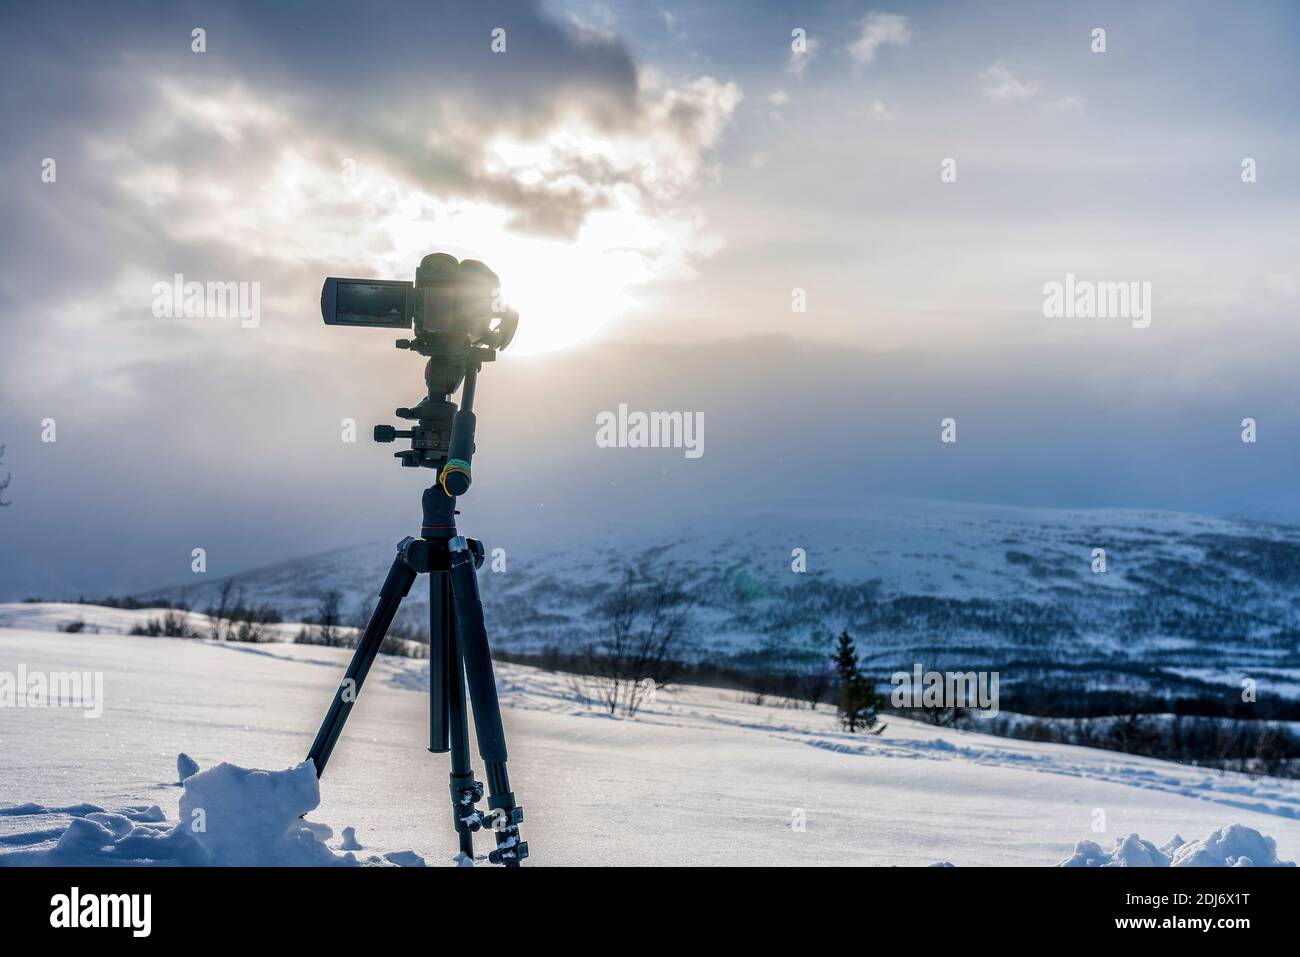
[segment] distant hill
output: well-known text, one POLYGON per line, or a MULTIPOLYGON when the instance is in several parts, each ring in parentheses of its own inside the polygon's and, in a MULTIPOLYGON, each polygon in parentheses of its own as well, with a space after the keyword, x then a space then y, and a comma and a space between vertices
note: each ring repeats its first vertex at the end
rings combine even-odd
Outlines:
MULTIPOLYGON (((824 660, 826 638, 843 628, 855 635, 867 664, 883 677, 918 663, 943 670, 1000 670, 1004 688, 1039 689, 1055 695, 1117 690, 1126 695, 1220 696, 1228 704, 1239 702, 1242 678, 1255 679, 1260 699, 1300 699, 1300 528, 1162 512, 1110 510, 1058 510, 909 502, 838 511, 722 515, 638 541, 595 540, 566 544, 554 553, 506 547, 505 571, 483 567, 480 577, 494 647, 518 653, 581 648, 599 622, 599 605, 627 568, 665 573, 689 590, 696 602, 696 656, 752 669, 783 663, 800 666, 824 660), (805 550, 807 571, 792 572, 793 549, 805 550), (1093 572, 1093 549, 1105 549, 1106 572, 1093 572)), ((365 614, 392 558, 394 543, 371 543, 271 565, 231 577, 249 602, 270 602, 290 621, 309 615, 327 589, 339 589, 351 617, 365 614)), ((166 588, 136 597, 185 601, 202 611, 223 583, 220 579, 197 586, 166 588)), ((408 628, 422 628, 428 607, 422 581, 398 620, 408 628)))

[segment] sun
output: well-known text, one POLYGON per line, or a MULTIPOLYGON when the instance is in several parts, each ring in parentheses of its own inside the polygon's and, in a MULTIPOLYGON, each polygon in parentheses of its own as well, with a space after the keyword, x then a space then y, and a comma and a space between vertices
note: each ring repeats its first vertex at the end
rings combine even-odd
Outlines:
POLYGON ((516 354, 537 353, 570 348, 589 338, 636 303, 634 288, 656 277, 643 245, 659 233, 651 222, 613 210, 594 213, 573 238, 549 238, 511 233, 506 212, 485 204, 459 203, 453 208, 440 209, 432 229, 427 215, 390 224, 396 247, 409 251, 402 257, 416 263, 429 252, 444 251, 461 258, 481 259, 500 276, 503 302, 520 311, 520 326, 510 350, 516 354), (437 241, 454 237, 454 242, 437 241))

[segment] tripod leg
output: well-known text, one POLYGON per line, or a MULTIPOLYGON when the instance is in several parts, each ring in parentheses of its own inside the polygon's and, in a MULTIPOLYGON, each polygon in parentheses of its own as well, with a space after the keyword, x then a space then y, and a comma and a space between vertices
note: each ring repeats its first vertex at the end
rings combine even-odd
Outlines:
POLYGON ((416 571, 407 561, 404 541, 381 590, 379 600, 340 685, 329 708, 308 756, 314 762, 317 776, 322 774, 357 696, 402 600, 408 593, 417 575, 416 571))
POLYGON ((445 572, 431 570, 429 575, 430 597, 430 739, 429 750, 434 753, 447 753, 450 749, 450 685, 457 663, 452 635, 454 620, 447 576, 445 572))
POLYGON ((515 866, 528 855, 528 845, 520 840, 518 825, 523 819, 522 809, 516 805, 506 770, 507 753, 494 674, 472 556, 465 538, 457 536, 449 541, 450 579, 456 623, 455 629, 474 718, 480 754, 485 763, 490 798, 489 803, 497 847, 488 857, 492 862, 515 866))
POLYGON ((452 605, 451 584, 446 572, 432 571, 430 575, 431 619, 431 751, 451 751, 450 789, 454 824, 462 854, 473 860, 472 829, 477 826, 476 802, 482 797, 482 786, 476 782, 470 763, 464 677, 452 605))

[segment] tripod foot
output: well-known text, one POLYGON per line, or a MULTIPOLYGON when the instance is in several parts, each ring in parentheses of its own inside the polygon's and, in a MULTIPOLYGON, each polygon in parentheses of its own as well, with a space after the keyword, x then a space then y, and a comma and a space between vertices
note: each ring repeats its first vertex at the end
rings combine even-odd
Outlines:
POLYGON ((476 806, 484 795, 483 783, 472 780, 472 775, 463 776, 451 775, 451 782, 454 825, 462 840, 462 850, 470 845, 470 835, 481 830, 491 830, 496 837, 497 847, 488 854, 489 862, 515 868, 528 856, 528 844, 520 839, 519 826, 524 818, 523 809, 513 805, 513 794, 492 798, 494 807, 485 813, 476 806), (504 806, 503 798, 507 799, 511 806, 504 806))
POLYGON ((476 803, 484 797, 484 784, 474 780, 472 775, 454 775, 450 776, 454 825, 462 840, 462 849, 470 847, 471 835, 481 830, 490 830, 496 838, 497 846, 488 855, 489 862, 515 868, 528 856, 528 844, 520 838, 519 827, 524 818, 523 809, 513 804, 513 792, 491 798, 492 807, 486 813, 478 808, 476 803))

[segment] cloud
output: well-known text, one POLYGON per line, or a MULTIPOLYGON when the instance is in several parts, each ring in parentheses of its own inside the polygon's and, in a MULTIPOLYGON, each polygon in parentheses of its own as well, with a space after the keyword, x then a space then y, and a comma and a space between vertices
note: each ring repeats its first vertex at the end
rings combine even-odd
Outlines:
POLYGON ((896 117, 896 113, 892 110, 880 99, 874 99, 869 109, 868 114, 872 119, 882 122, 892 122, 896 117))
POLYGON ((1287 273, 1270 273, 1265 276, 1265 286, 1270 293, 1283 298, 1295 298, 1300 291, 1300 286, 1295 277, 1287 273))
POLYGON ((880 99, 876 97, 864 108, 860 109, 855 107, 846 111, 846 115, 851 118, 866 118, 876 122, 887 123, 892 122, 898 117, 898 112, 891 108, 880 99))
POLYGON ((351 262, 362 275, 405 275, 434 237, 457 245, 461 255, 484 256, 501 273, 507 297, 531 319, 518 340, 558 347, 590 333, 631 303, 632 286, 691 274, 692 260, 716 250, 717 242, 690 201, 694 190, 714 176, 712 154, 742 97, 739 87, 708 76, 673 85, 645 72, 631 110, 615 124, 573 102, 571 111, 538 128, 469 115, 449 104, 431 103, 424 114, 438 135, 425 146, 408 139, 389 139, 376 146, 340 135, 298 109, 293 99, 262 95, 256 117, 241 123, 247 90, 225 84, 185 93, 197 116, 219 115, 234 124, 205 146, 202 157, 185 157, 188 143, 211 122, 181 120, 154 127, 157 101, 142 100, 142 117, 102 164, 113 205, 130 210, 164 244, 202 249, 209 269, 223 249, 233 278, 260 276, 279 268, 295 274, 340 270, 351 262), (163 157, 167 175, 140 174, 163 157), (356 165, 350 181, 341 176, 344 163, 356 165))
POLYGON ((784 68, 786 73, 796 77, 801 77, 807 67, 815 57, 820 47, 820 41, 812 37, 807 37, 804 43, 804 48, 802 52, 796 50, 792 47, 784 68))
POLYGON ((681 42, 687 40, 687 32, 680 17, 667 9, 660 10, 660 15, 666 30, 674 41, 681 42))
POLYGON ((908 18, 902 15, 872 12, 860 23, 860 32, 858 38, 846 48, 858 65, 868 65, 874 62, 878 49, 883 46, 892 45, 901 47, 909 44, 911 39, 911 31, 908 18))
POLYGON ((775 122, 783 122, 785 118, 780 108, 789 102, 791 98, 784 90, 779 88, 768 94, 766 99, 772 108, 768 112, 769 119, 775 122))
MULTIPOLYGON (((304 36, 278 8, 237 6, 207 22, 211 61, 172 39, 167 18, 113 18, 92 5, 61 16, 83 25, 75 69, 57 71, 9 35, 0 42, 8 77, 32 76, 30 85, 10 84, 14 96, 32 104, 26 123, 30 141, 59 160, 59 183, 0 196, 0 216, 28 241, 5 254, 9 273, 30 276, 33 288, 73 288, 60 277, 75 274, 79 310, 75 348, 60 346, 57 379, 79 382, 94 367, 108 379, 113 364, 193 348, 191 330, 162 330, 147 320, 150 284, 179 272, 199 281, 260 280, 265 322, 257 338, 287 346, 295 334, 284 317, 300 315, 323 274, 404 275, 434 245, 457 244, 462 253, 487 257, 517 298, 532 301, 532 319, 519 337, 550 331, 556 344, 592 329, 630 303, 633 286, 691 274, 692 263, 720 246, 692 197, 717 175, 714 154, 743 95, 738 85, 712 76, 666 79, 636 63, 620 41, 543 17, 531 4, 511 7, 508 53, 493 55, 488 47, 491 20, 457 7, 438 23, 448 35, 474 38, 431 58, 419 30, 391 34, 378 46, 355 5, 341 4, 304 36), (342 46, 367 67, 364 81, 321 53, 342 46), (233 35, 247 39, 216 58, 219 41, 233 35), (67 230, 65 210, 77 210, 77 230, 67 230)), ((27 306, 50 315, 23 344, 0 355, 0 381, 57 340, 69 302, 27 306)), ((216 325, 199 334, 207 350, 244 351, 249 336, 224 338, 216 325)), ((0 171, 15 175, 27 148, 0 143, 0 171)))
POLYGON ((1085 109, 1087 101, 1084 97, 1070 96, 1066 96, 1057 99, 1047 105, 1047 110, 1054 113, 1065 112, 1077 112, 1085 109))
POLYGON ((978 75, 983 93, 993 102, 1012 102, 1030 98, 1038 92, 1039 84, 1035 81, 1026 80, 1016 77, 1006 63, 999 60, 978 75))

